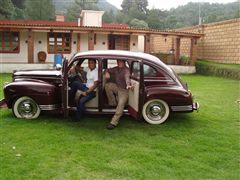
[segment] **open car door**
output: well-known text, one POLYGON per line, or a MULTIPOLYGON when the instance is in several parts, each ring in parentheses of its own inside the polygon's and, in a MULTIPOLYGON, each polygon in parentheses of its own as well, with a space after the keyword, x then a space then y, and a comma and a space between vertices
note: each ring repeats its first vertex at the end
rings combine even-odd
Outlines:
POLYGON ((142 61, 138 60, 140 61, 132 61, 131 64, 130 68, 131 78, 131 82, 134 87, 134 89, 133 90, 129 90, 129 91, 128 110, 131 116, 136 119, 140 119, 142 110, 142 106, 144 93, 143 80, 143 68, 142 61))
POLYGON ((63 75, 62 90, 61 88, 62 94, 61 92, 62 96, 62 105, 63 113, 64 117, 68 117, 69 113, 68 106, 68 60, 65 58, 63 62, 62 75, 63 75))

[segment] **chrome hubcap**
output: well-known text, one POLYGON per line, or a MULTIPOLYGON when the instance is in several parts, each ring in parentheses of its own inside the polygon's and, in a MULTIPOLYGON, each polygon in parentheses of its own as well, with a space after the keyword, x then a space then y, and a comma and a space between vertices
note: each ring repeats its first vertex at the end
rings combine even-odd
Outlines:
POLYGON ((37 107, 35 103, 31 100, 26 100, 22 102, 21 102, 18 107, 18 111, 21 116, 25 118, 29 118, 35 115, 37 111, 37 107))
POLYGON ((146 114, 148 117, 149 118, 154 121, 158 121, 162 119, 166 113, 166 109, 164 105, 160 102, 152 102, 147 106, 146 110, 146 114))
POLYGON ((155 116, 159 115, 161 112, 161 108, 160 107, 155 105, 156 106, 151 107, 151 113, 155 116))

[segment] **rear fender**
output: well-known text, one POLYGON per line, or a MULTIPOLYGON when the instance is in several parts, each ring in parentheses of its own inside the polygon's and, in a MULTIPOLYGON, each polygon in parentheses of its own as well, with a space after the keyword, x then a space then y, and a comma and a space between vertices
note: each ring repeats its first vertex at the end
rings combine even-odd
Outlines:
POLYGON ((175 105, 179 106, 184 105, 190 105, 193 103, 192 96, 190 92, 184 89, 176 88, 165 87, 159 88, 155 87, 157 88, 150 88, 145 91, 145 102, 146 102, 152 99, 159 99, 163 100, 170 106, 175 105))

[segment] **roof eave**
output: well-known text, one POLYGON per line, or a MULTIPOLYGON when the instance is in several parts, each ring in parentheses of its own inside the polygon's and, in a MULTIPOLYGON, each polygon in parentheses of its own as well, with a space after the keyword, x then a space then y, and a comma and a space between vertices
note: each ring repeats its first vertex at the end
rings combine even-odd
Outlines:
POLYGON ((46 30, 53 31, 55 30, 77 32, 87 32, 91 31, 98 32, 109 32, 109 34, 114 33, 141 34, 150 34, 166 36, 175 36, 189 38, 200 38, 205 34, 199 33, 191 33, 175 31, 165 31, 153 29, 149 29, 129 28, 119 28, 99 27, 95 27, 89 26, 85 27, 81 26, 56 26, 36 25, 18 25, 4 24, 0 24, 0 32, 1 30, 1 29, 16 30, 30 30, 28 29, 35 30, 46 30))

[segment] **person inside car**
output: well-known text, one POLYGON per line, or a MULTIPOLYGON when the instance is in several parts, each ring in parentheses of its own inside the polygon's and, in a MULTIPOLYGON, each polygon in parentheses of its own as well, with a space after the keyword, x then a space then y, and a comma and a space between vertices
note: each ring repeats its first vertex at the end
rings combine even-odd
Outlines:
POLYGON ((75 65, 73 65, 73 67, 69 70, 68 75, 69 82, 70 84, 75 81, 79 81, 83 83, 86 83, 87 79, 86 78, 86 71, 84 71, 83 67, 81 67, 82 62, 81 61, 79 62, 75 65))
MULTIPOLYGON (((98 71, 96 67, 96 60, 94 59, 89 59, 88 62, 88 67, 82 69, 87 73, 86 74, 86 83, 76 80, 71 83, 70 82, 71 93, 72 95, 76 95, 76 92, 81 92, 81 95, 79 99, 77 99, 77 111, 74 117, 73 118, 74 121, 79 121, 83 115, 85 110, 85 103, 89 101, 96 96, 96 92, 95 92, 98 85, 98 71)), ((82 67, 78 67, 81 69, 83 68, 82 67)))

